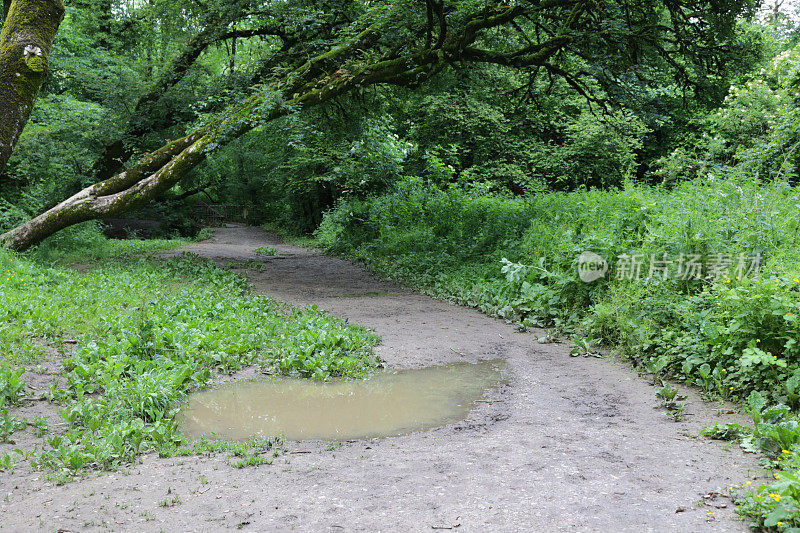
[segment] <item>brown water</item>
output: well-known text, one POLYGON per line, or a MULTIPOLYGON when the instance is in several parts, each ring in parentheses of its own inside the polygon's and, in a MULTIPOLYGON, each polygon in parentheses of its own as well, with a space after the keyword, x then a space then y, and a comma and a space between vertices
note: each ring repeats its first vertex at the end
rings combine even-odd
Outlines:
POLYGON ((268 381, 235 383, 192 395, 177 419, 185 435, 195 438, 204 435, 243 441, 254 436, 268 437, 282 434, 289 440, 315 439, 340 440, 399 435, 416 430, 432 428, 463 420, 486 391, 501 382, 504 363, 498 360, 481 362, 477 364, 461 363, 410 370, 399 370, 379 372, 369 379, 361 381, 321 383, 309 380, 281 378, 268 381))

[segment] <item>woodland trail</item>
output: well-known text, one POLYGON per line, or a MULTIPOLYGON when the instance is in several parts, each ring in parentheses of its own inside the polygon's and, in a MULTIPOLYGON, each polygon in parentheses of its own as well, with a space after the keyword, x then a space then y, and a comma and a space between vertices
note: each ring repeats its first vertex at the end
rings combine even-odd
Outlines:
POLYGON ((503 359, 508 362, 507 384, 489 394, 463 422, 403 436, 341 443, 311 441, 286 443, 287 453, 270 465, 238 470, 228 465, 225 456, 157 458, 154 454, 122 473, 107 473, 62 486, 43 485, 38 473, 3 480, 3 492, 14 492, 9 502, 0 502, 0 528, 7 531, 42 530, 209 531, 238 527, 246 531, 427 531, 456 528, 465 531, 748 531, 745 523, 737 521, 727 488, 757 478, 756 460, 737 448, 695 437, 704 426, 740 420, 690 395, 687 420, 676 424, 657 405, 653 387, 624 364, 607 360, 569 357, 567 344, 537 344, 535 336, 469 309, 453 306, 373 277, 358 265, 284 243, 262 230, 237 226, 217 229, 211 239, 182 249, 230 266, 247 277, 256 291, 298 305, 315 304, 335 315, 375 330, 384 340, 378 351, 389 367, 414 368, 457 361, 503 359), (268 258, 253 253, 261 245, 276 248, 280 254, 268 258), (158 504, 169 494, 179 495, 181 504, 165 507, 158 504), (241 261, 260 261, 259 268, 249 268, 241 261))

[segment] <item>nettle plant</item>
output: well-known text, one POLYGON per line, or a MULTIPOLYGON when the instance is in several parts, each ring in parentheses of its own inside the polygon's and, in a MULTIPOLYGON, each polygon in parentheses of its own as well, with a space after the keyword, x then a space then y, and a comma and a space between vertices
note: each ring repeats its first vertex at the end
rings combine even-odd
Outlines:
POLYGON ((800 281, 795 278, 778 277, 763 274, 760 280, 729 278, 707 286, 699 292, 681 297, 664 295, 658 304, 655 295, 644 292, 639 300, 632 304, 635 316, 643 319, 624 334, 630 343, 626 348, 634 358, 643 362, 646 370, 656 374, 665 373, 681 377, 708 392, 723 397, 744 397, 752 391, 763 391, 770 399, 798 407, 800 398, 800 348, 797 343, 800 333, 798 319, 800 308, 800 281))
MULTIPOLYGON (((513 262, 503 257, 501 271, 508 283, 506 290, 509 294, 508 303, 498 313, 501 317, 517 321, 524 327, 539 327, 554 326, 568 329, 579 322, 582 312, 592 302, 596 292, 604 290, 605 283, 590 284, 582 282, 577 275, 577 271, 572 260, 566 261, 566 265, 555 264, 549 267, 545 258, 540 258, 536 265, 527 265, 513 262)), ((576 260, 579 254, 575 254, 576 260)))
POLYGON ((710 347, 707 364, 712 365, 717 379, 741 396, 755 390, 766 390, 773 399, 797 404, 797 390, 800 377, 798 362, 800 327, 798 323, 798 311, 800 307, 800 282, 795 278, 768 277, 764 275, 761 280, 726 280, 713 289, 689 300, 689 312, 697 316, 702 314, 703 326, 698 331, 701 340, 710 347))

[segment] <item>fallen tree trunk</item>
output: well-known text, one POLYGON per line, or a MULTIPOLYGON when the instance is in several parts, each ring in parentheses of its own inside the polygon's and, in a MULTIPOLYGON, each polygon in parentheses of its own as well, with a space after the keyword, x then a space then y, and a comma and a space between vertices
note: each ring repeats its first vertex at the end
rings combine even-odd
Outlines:
POLYGON ((4 10, 8 10, 0 35, 0 174, 3 171, 24 127, 27 123, 42 84, 48 72, 49 56, 56 33, 64 16, 64 6, 61 0, 13 0, 9 3, 4 0, 4 10))

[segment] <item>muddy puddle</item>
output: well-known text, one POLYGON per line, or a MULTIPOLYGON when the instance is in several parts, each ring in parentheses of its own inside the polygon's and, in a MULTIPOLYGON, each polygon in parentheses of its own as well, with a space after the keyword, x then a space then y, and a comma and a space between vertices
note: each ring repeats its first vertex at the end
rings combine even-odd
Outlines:
POLYGON ((501 360, 493 360, 475 364, 461 363, 417 369, 383 371, 364 381, 320 383, 309 380, 282 378, 266 381, 243 382, 225 385, 192 395, 178 418, 183 433, 195 439, 203 435, 243 441, 254 436, 266 437, 283 434, 289 440, 317 439, 338 440, 393 436, 417 430, 433 428, 462 420, 491 387, 495 387, 502 381, 505 365, 501 360))

